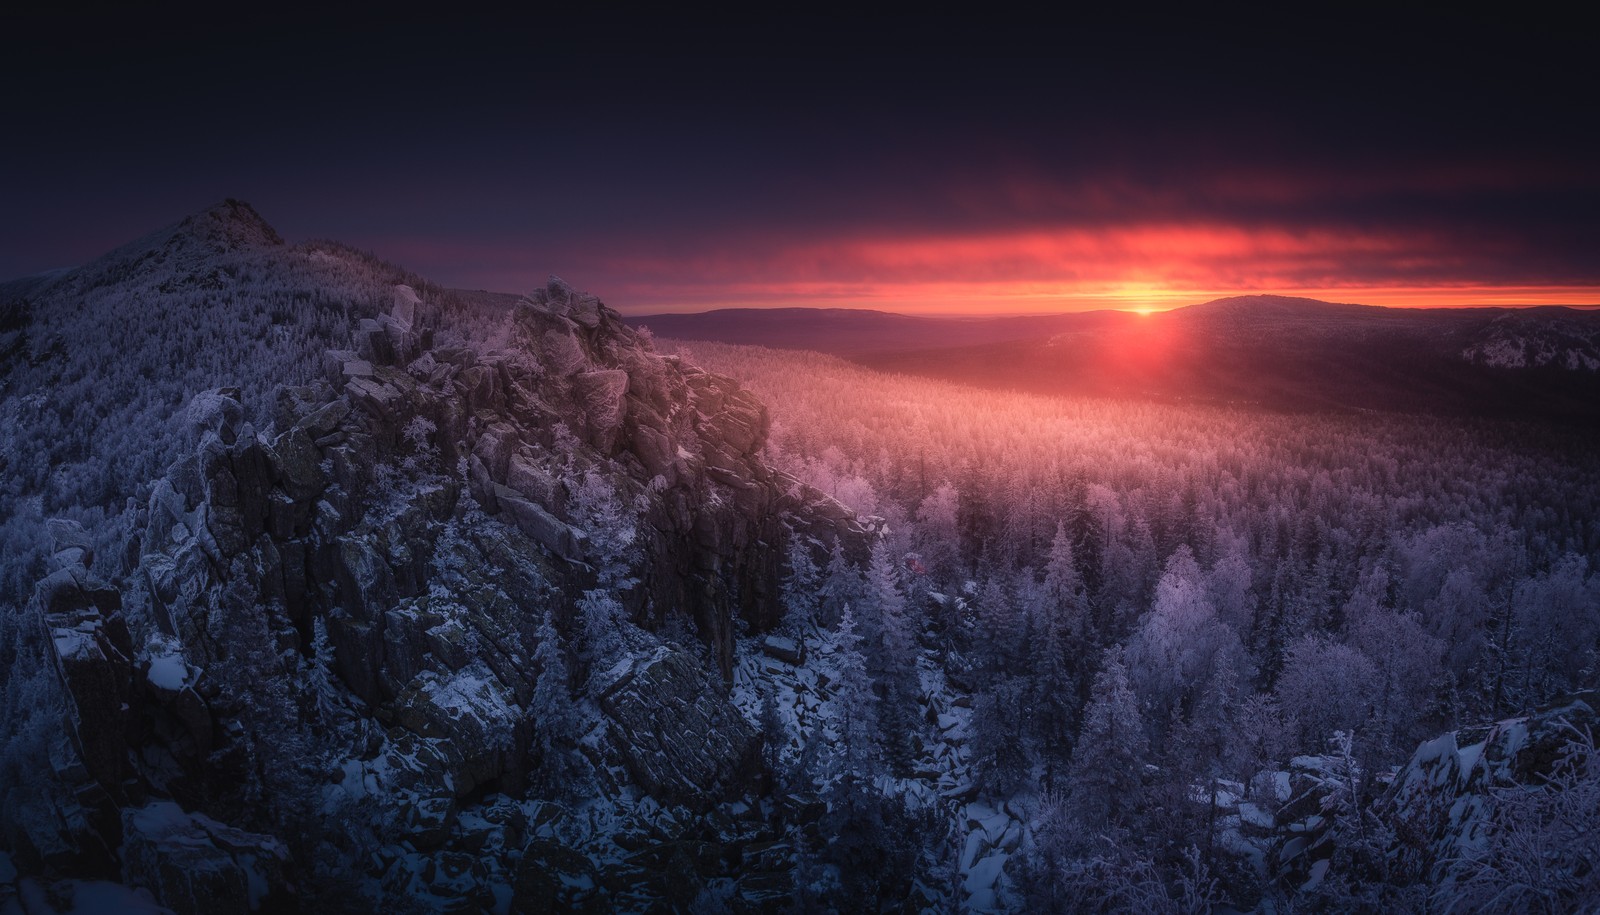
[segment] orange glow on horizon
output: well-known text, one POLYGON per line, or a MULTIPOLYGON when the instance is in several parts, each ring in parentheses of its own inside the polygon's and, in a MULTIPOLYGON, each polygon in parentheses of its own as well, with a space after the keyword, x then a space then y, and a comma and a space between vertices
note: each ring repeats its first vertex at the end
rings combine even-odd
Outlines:
POLYGON ((1293 287, 1086 291, 1028 283, 987 283, 861 284, 774 284, 675 290, 667 297, 659 287, 626 289, 618 301, 639 301, 647 292, 652 304, 626 309, 635 313, 693 312, 722 308, 818 307, 869 309, 910 314, 1000 316, 1102 310, 1118 310, 1149 314, 1237 295, 1282 295, 1336 302, 1404 308, 1504 307, 1556 305, 1600 308, 1600 287, 1565 286, 1293 287))
POLYGON ((1419 233, 1317 229, 1252 229, 1220 224, 1141 224, 1100 228, 1073 227, 967 235, 845 238, 796 242, 775 239, 683 258, 623 257, 605 265, 608 271, 626 280, 612 296, 635 311, 794 306, 866 308, 920 314, 1019 314, 1106 309, 1160 311, 1233 295, 1275 294, 1390 307, 1455 307, 1477 305, 1600 305, 1600 281, 1531 282, 1485 277, 1483 263, 1516 263, 1515 252, 1466 250, 1450 239, 1419 233))
MULTIPOLYGON (((1068 226, 953 234, 858 234, 824 238, 755 233, 734 239, 706 239, 660 247, 573 250, 540 254, 543 264, 629 314, 696 312, 721 308, 834 307, 936 315, 1017 315, 1113 309, 1154 313, 1234 295, 1273 294, 1379 306, 1415 308, 1546 305, 1600 306, 1600 276, 1540 274, 1537 253, 1505 241, 1464 240, 1425 232, 1342 228, 1248 228, 1230 224, 1151 222, 1098 227, 1068 226)), ((529 261, 527 248, 466 243, 443 247, 431 242, 412 249, 400 242, 382 252, 403 262, 442 258, 482 276, 483 287, 517 292, 543 284, 545 272, 504 266, 529 261)))

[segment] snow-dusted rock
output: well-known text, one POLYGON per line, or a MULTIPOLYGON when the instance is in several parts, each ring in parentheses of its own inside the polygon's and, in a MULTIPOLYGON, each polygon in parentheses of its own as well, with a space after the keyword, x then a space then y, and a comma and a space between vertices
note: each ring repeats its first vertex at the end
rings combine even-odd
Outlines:
POLYGON ((171 801, 156 801, 141 807, 125 809, 123 816, 123 878, 131 885, 149 889, 161 903, 180 915, 220 915, 260 911, 274 894, 287 891, 285 867, 289 859, 286 847, 275 838, 230 827, 202 814, 187 812, 171 801))
POLYGON ((1529 716, 1503 720, 1488 726, 1460 729, 1423 743, 1397 776, 1379 805, 1400 829, 1422 838, 1439 877, 1448 861, 1482 839, 1489 795, 1491 789, 1535 785, 1552 772, 1578 729, 1595 729, 1600 701, 1591 691, 1529 716))
POLYGON ((647 658, 637 661, 601 695, 602 707, 613 723, 616 745, 634 778, 653 795, 666 802, 705 807, 732 787, 756 747, 756 734, 708 678, 706 672, 685 652, 664 648, 647 658))

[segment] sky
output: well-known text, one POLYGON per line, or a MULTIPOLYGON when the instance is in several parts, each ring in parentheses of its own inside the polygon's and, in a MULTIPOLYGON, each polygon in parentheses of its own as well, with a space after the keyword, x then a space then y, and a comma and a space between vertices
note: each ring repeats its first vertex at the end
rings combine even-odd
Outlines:
POLYGON ((1238 293, 1269 292, 1384 305, 1600 303, 1600 127, 1592 99, 1600 74, 1583 30, 1561 22, 1343 11, 1322 18, 979 21, 972 18, 562 19, 543 15, 474 22, 355 13, 303 16, 276 7, 229 19, 165 19, 144 9, 94 17, 20 11, 1 14, 0 97, 8 135, 0 145, 0 278, 74 265, 227 197, 247 200, 290 241, 333 237, 451 286, 525 292, 555 273, 627 314, 800 304, 962 314, 1167 307, 1238 293))

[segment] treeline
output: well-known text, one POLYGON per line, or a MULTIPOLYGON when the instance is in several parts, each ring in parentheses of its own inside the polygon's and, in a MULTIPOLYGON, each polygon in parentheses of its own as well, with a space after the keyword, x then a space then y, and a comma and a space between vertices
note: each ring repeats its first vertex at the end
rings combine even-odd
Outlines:
MULTIPOLYGON (((1015 874, 1036 904, 1093 898, 1115 873, 1119 894, 1155 873, 1173 895, 1208 888, 1235 899, 1259 898, 1264 889, 1218 854, 1211 806, 1194 798, 1195 786, 1285 767, 1296 754, 1344 753, 1351 777, 1350 815, 1358 826, 1386 771, 1410 757, 1420 741, 1455 726, 1522 713, 1594 683, 1600 638, 1600 470, 1591 436, 1529 425, 1451 421, 1414 416, 1285 414, 997 394, 918 378, 884 375, 816 354, 670 340, 701 366, 744 380, 768 405, 775 422, 767 453, 774 463, 861 511, 888 519, 891 534, 868 570, 837 563, 816 576, 818 600, 795 607, 830 627, 852 606, 850 626, 868 631, 865 668, 878 673, 876 721, 887 761, 918 727, 891 672, 902 665, 880 633, 896 627, 881 608, 902 605, 924 653, 973 696, 973 772, 989 798, 1031 797, 1039 807, 1034 854, 1015 874), (1209 850, 1193 860, 1172 853, 1190 847, 1209 850)), ((1408 905, 1399 877, 1379 873, 1371 853, 1366 871, 1350 868, 1320 891, 1326 904, 1408 905)), ((790 562, 795 581, 812 577, 803 560, 790 562)), ((1369 852, 1385 841, 1363 829, 1369 852)))

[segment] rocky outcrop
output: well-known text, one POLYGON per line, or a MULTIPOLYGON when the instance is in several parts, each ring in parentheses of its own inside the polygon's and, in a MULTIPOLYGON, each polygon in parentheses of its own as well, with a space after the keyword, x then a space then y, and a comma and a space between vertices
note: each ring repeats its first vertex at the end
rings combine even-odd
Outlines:
POLYGON ((703 809, 734 788, 738 774, 749 771, 748 763, 756 747, 756 733, 707 680, 706 672, 684 651, 663 647, 650 657, 636 662, 601 694, 601 704, 613 727, 612 738, 632 777, 651 794, 668 802, 703 809))
POLYGON ((289 855, 283 844, 274 838, 231 828, 204 815, 185 812, 175 802, 160 801, 124 811, 123 876, 128 884, 149 890, 162 904, 179 915, 223 915, 261 911, 274 895, 286 895, 290 888, 284 874, 289 855))
POLYGON ((52 524, 55 570, 37 584, 28 613, 38 623, 57 682, 64 739, 54 748, 49 761, 63 792, 55 797, 34 799, 32 803, 52 808, 45 820, 50 828, 36 830, 36 849, 47 857, 53 852, 77 854, 116 846, 118 804, 124 802, 133 720, 128 711, 136 703, 132 638, 123 617, 120 592, 91 574, 85 563, 92 559, 83 530, 75 523, 52 524), (65 835, 48 835, 58 823, 65 835))
POLYGON ((1489 797, 1494 790, 1520 786, 1534 789, 1551 776, 1576 737, 1600 727, 1600 697, 1591 691, 1531 715, 1453 731, 1422 744, 1399 773, 1378 808, 1395 826, 1397 833, 1407 837, 1410 853, 1422 852, 1421 868, 1432 880, 1444 879, 1450 864, 1462 853, 1483 842, 1488 823, 1489 797))
MULTIPOLYGON (((435 339, 426 301, 411 286, 394 288, 392 312, 359 322, 350 349, 329 351, 313 384, 281 389, 268 428, 256 427, 238 389, 203 392, 185 410, 194 449, 153 485, 116 587, 91 577, 92 537, 61 525, 51 571, 34 597, 70 707, 75 760, 62 771, 108 848, 120 843, 124 874, 178 911, 232 911, 258 904, 257 882, 280 886, 291 867, 271 804, 241 798, 294 790, 299 805, 340 804, 387 849, 420 849, 433 893, 517 866, 510 849, 488 870, 473 864, 468 808, 497 791, 517 798, 538 773, 535 647, 547 609, 567 636, 574 667, 586 651, 573 616, 584 592, 607 589, 637 626, 698 635, 704 652, 633 638, 630 661, 593 681, 587 713, 597 738, 581 748, 610 791, 626 785, 658 807, 701 811, 746 785, 758 738, 726 697, 735 631, 770 629, 778 620, 781 561, 792 537, 822 552, 837 538, 860 555, 871 527, 834 501, 766 467, 760 455, 770 423, 763 405, 734 382, 657 353, 597 300, 554 280, 508 314, 509 346, 435 339)), ((379 856, 384 886, 408 887, 424 865, 397 851, 379 856)), ((520 900, 561 863, 535 854, 516 868, 520 900)), ((639 862, 629 867, 647 882, 661 876, 639 862)), ((653 842, 683 841, 690 824, 653 842)))

